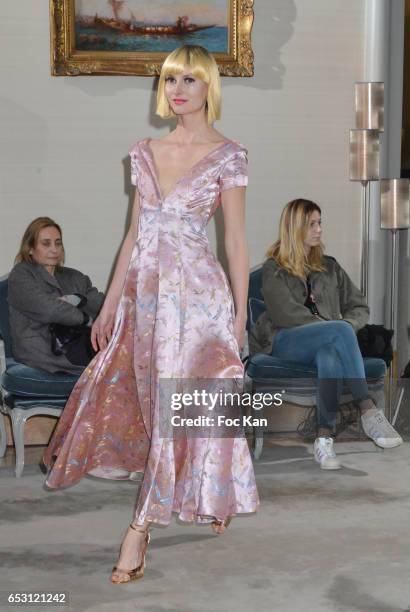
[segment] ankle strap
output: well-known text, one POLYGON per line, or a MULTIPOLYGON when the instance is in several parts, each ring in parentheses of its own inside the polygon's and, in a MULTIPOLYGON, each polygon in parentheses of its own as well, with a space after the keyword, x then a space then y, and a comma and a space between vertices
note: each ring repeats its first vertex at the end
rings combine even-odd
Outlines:
POLYGON ((134 530, 141 533, 148 533, 149 529, 149 523, 145 528, 142 526, 136 526, 132 524, 131 522, 129 526, 134 530))

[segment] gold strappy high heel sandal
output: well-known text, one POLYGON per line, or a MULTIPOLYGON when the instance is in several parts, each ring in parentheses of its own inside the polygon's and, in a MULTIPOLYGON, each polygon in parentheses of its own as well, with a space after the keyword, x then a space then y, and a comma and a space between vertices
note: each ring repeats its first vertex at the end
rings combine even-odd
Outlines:
POLYGON ((121 568, 117 566, 113 566, 112 574, 116 572, 125 574, 128 578, 125 580, 113 581, 111 576, 111 582, 114 584, 123 584, 142 577, 144 575, 145 565, 145 556, 148 545, 150 541, 150 537, 149 526, 145 528, 137 528, 131 522, 130 527, 137 532, 144 533, 145 535, 144 543, 141 552, 141 562, 136 568, 129 570, 121 568))
POLYGON ((215 518, 212 522, 212 527, 214 531, 217 535, 221 535, 225 533, 226 530, 231 522, 232 518, 233 517, 229 516, 223 520, 220 520, 215 518))

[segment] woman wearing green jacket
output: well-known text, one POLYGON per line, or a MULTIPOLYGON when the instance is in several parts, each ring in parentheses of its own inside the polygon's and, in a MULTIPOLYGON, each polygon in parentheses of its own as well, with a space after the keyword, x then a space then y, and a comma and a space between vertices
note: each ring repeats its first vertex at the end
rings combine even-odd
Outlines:
POLYGON ((321 240, 321 211, 318 205, 309 200, 297 199, 288 203, 281 214, 279 240, 267 251, 268 258, 263 267, 263 293, 266 310, 259 318, 251 331, 250 352, 266 352, 282 359, 316 367, 318 374, 317 401, 317 437, 314 444, 314 457, 322 469, 337 469, 341 467, 333 448, 332 432, 339 403, 341 380, 345 381, 360 409, 362 425, 365 432, 379 447, 388 448, 401 445, 402 439, 369 397, 363 362, 355 333, 367 323, 369 316, 369 309, 362 295, 335 259, 324 255, 321 240))

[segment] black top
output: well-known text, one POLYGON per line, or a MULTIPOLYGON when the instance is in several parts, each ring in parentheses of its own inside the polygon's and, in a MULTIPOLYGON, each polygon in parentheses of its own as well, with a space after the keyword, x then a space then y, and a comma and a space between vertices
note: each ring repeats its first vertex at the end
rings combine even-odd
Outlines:
POLYGON ((313 315, 320 316, 316 305, 315 298, 312 292, 310 279, 309 275, 306 280, 307 290, 307 297, 304 303, 304 306, 308 308, 313 315))

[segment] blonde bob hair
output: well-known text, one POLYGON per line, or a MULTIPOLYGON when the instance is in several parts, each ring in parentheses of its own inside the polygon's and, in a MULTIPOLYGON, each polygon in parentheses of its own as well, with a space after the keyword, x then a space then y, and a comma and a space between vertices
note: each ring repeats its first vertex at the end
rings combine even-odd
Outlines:
POLYGON ((316 211, 321 215, 321 209, 315 202, 301 198, 290 201, 284 208, 281 215, 279 227, 279 238, 268 250, 266 254, 267 258, 272 258, 283 268, 293 275, 305 279, 313 271, 325 271, 325 267, 323 263, 323 258, 324 248, 323 244, 312 247, 307 256, 304 247, 304 243, 312 213, 316 211))
MULTIPOLYGON (((15 263, 25 262, 29 263, 33 263, 32 257, 30 254, 30 250, 35 248, 41 230, 48 227, 55 227, 60 234, 62 240, 62 231, 60 226, 55 221, 48 217, 38 217, 31 222, 26 229, 23 235, 19 251, 15 259, 15 263)), ((62 258, 58 265, 63 265, 65 256, 64 248, 63 246, 62 254, 62 258)))
POLYGON ((205 107, 207 114, 208 125, 221 117, 221 88, 219 72, 215 59, 206 49, 198 45, 185 45, 176 49, 167 56, 162 66, 158 85, 156 114, 163 118, 175 116, 168 102, 165 92, 165 82, 167 77, 171 75, 175 76, 183 73, 185 67, 188 66, 193 76, 202 80, 208 85, 207 101, 205 107))

